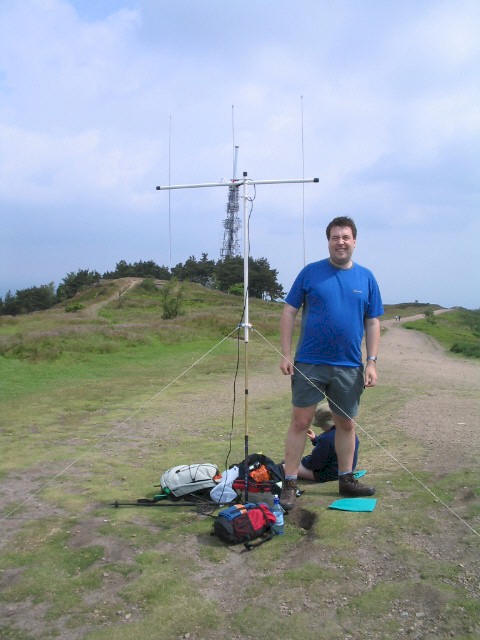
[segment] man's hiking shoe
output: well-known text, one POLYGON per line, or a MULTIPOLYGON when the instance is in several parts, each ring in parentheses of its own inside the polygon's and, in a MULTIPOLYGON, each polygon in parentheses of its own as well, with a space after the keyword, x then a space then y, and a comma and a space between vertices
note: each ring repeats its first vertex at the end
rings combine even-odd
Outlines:
POLYGON ((287 511, 293 509, 295 505, 297 488, 297 484, 296 480, 290 479, 284 481, 281 494, 280 501, 281 506, 287 511))
POLYGON ((341 476, 339 476, 339 494, 343 497, 357 497, 370 496, 375 493, 375 488, 367 486, 361 483, 354 477, 353 473, 349 473, 341 476))

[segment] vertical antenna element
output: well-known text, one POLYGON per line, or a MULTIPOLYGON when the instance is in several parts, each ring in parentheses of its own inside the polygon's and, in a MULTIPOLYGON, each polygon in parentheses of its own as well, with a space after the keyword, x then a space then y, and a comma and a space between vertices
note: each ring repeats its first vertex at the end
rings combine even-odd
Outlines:
POLYGON ((232 105, 231 123, 232 125, 232 152, 233 168, 232 175, 233 179, 235 179, 236 173, 236 155, 235 136, 234 115, 234 105, 232 105))
MULTIPOLYGON (((270 180, 248 180, 247 176, 247 172, 243 172, 243 178, 239 179, 235 179, 235 175, 230 184, 224 181, 198 184, 170 185, 168 187, 156 186, 156 190, 169 189, 179 189, 209 187, 229 187, 229 192, 236 191, 242 186, 242 188, 244 226, 243 230, 244 250, 243 262, 244 266, 244 308, 243 321, 242 325, 244 329, 245 367, 245 460, 248 460, 249 441, 248 428, 248 355, 249 330, 251 327, 249 320, 249 300, 248 298, 249 288, 249 217, 247 211, 247 186, 260 184, 266 185, 307 182, 319 183, 319 178, 308 179, 270 180)), ((248 502, 248 465, 245 465, 245 502, 248 502)), ((235 155, 234 166, 234 175, 236 172, 236 157, 235 155)), ((237 195, 237 210, 238 208, 238 193, 237 195)), ((233 148, 237 150, 238 146, 233 148)))
MULTIPOLYGON (((303 259, 304 267, 306 264, 306 255, 305 232, 305 184, 306 183, 302 182, 302 237, 303 255, 303 259)), ((304 179, 305 173, 304 150, 304 121, 303 114, 304 116, 303 105, 303 96, 300 96, 301 100, 301 142, 302 164, 302 179, 304 179)))
MULTIPOLYGON (((172 265, 172 244, 171 221, 171 191, 169 188, 168 195, 168 223, 169 245, 169 267, 171 271, 172 265)), ((169 119, 169 131, 168 154, 169 163, 168 174, 168 181, 170 187, 171 185, 171 148, 172 126, 172 117, 170 114, 169 119)))

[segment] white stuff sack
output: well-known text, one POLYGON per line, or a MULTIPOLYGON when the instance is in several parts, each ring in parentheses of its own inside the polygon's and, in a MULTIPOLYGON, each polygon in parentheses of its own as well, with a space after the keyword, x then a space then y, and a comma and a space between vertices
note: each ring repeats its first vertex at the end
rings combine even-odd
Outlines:
POLYGON ((163 489, 169 489, 174 496, 179 497, 204 489, 213 488, 216 484, 213 478, 218 472, 217 467, 209 463, 199 463, 188 465, 179 465, 171 468, 164 472, 161 478, 160 483, 163 489))
POLYGON ((238 466, 233 466, 232 468, 223 472, 219 484, 211 490, 210 495, 212 501, 223 504, 228 503, 238 498, 236 491, 232 488, 232 484, 239 474, 239 470, 238 466))

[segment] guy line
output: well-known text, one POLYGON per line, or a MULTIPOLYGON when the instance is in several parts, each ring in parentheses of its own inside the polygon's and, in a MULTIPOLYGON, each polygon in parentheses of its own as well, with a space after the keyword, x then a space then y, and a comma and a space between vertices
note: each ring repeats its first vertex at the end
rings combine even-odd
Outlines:
MULTIPOLYGON (((349 416, 332 400, 317 387, 313 381, 295 367, 294 363, 289 361, 298 372, 322 393, 331 405, 336 407, 344 414, 353 421, 354 425, 372 441, 397 464, 420 486, 448 511, 461 522, 473 533, 480 538, 480 532, 473 527, 424 483, 403 463, 353 418, 349 416)), ((119 427, 125 425, 152 403, 165 391, 189 372, 237 331, 239 327, 235 327, 231 332, 209 349, 181 373, 154 394, 122 421, 118 423, 108 432, 98 437, 99 441, 106 439, 119 427)), ((51 478, 44 483, 9 512, 0 518, 0 522, 7 519, 38 495, 42 491, 52 484, 88 454, 91 449, 87 449, 51 478)), ((256 333, 280 356, 284 357, 280 350, 252 325, 251 329, 256 333)), ((92 446, 97 448, 99 442, 92 446)))

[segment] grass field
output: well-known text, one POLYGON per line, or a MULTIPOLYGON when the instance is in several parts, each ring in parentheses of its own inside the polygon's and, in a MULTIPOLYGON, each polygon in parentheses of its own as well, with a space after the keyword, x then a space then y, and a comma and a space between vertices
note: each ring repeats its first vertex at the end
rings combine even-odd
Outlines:
MULTIPOLYGON (((297 517, 286 518, 286 532, 250 554, 226 547, 210 535, 213 519, 190 508, 173 507, 113 509, 110 502, 152 495, 163 471, 172 465, 203 460, 223 466, 230 449, 229 464, 242 460, 244 443, 243 342, 235 339, 242 312, 242 299, 188 284, 185 291, 185 314, 173 320, 162 320, 159 296, 137 286, 92 314, 88 306, 100 300, 90 292, 83 295, 85 309, 68 314, 61 308, 20 317, 0 319, 0 441, 1 457, 0 638, 7 640, 109 640, 290 638, 345 640, 397 638, 480 638, 480 611, 475 560, 480 547, 476 538, 442 513, 429 495, 367 438, 362 439, 360 462, 368 460, 369 475, 382 488, 381 507, 370 514, 332 512, 325 507, 337 497, 335 483, 308 485, 297 517), (235 411, 232 417, 235 375, 239 356, 235 411)), ((440 499, 460 510, 467 522, 478 523, 480 500, 476 469, 431 475, 418 467, 423 445, 392 428, 405 400, 393 385, 384 384, 364 399, 361 418, 378 440, 429 483, 440 499), (464 487, 473 487, 469 499, 457 504, 464 487)), ((254 330, 249 348, 249 402, 250 448, 281 460, 290 406, 289 386, 278 372, 278 355, 254 330)), ((280 305, 252 300, 251 317, 259 333, 276 344, 280 305)))

